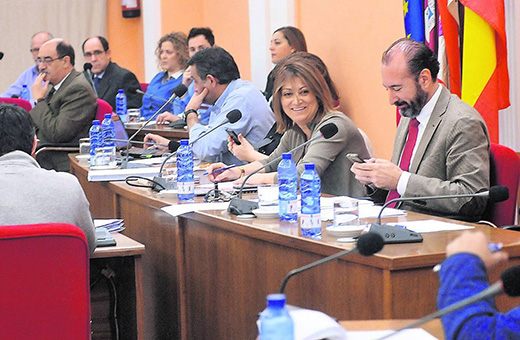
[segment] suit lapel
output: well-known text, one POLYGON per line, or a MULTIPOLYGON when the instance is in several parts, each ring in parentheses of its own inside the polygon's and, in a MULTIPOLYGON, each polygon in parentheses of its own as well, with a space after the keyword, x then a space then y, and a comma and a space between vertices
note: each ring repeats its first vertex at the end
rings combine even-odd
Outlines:
POLYGON ((97 90, 98 98, 101 98, 105 96, 107 91, 110 89, 110 85, 112 77, 110 76, 113 69, 113 67, 112 62, 110 62, 105 71, 102 78, 99 81, 99 82, 97 90))
POLYGON ((408 132, 408 128, 410 119, 405 117, 401 117, 396 133, 396 136, 394 142, 394 146, 392 158, 392 162, 398 166, 401 153, 405 143, 408 132))
POLYGON ((410 173, 416 173, 419 166, 423 158, 427 148, 436 130, 442 121, 442 117, 446 111, 449 100, 450 94, 448 90, 443 87, 441 93, 428 122, 415 153, 410 168, 410 173))

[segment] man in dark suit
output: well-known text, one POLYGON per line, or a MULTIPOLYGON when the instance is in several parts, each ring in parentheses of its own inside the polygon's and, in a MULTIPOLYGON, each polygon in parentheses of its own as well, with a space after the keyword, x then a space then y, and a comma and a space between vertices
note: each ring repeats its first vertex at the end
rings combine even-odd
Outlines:
MULTIPOLYGON (((475 193, 489 189, 490 182, 489 139, 486 126, 480 114, 473 108, 448 91, 437 79, 439 64, 435 55, 427 46, 409 39, 400 39, 392 44, 390 48, 382 55, 382 71, 383 85, 389 94, 389 102, 397 107, 402 117, 396 132, 392 162, 380 159, 372 159, 366 163, 357 163, 352 166, 352 170, 363 184, 391 191, 387 198, 447 195, 475 193)), ((407 202, 398 206, 410 210, 465 220, 477 220, 481 218, 487 203, 485 198, 434 199, 421 202, 407 202)))
MULTIPOLYGON (((115 112, 116 104, 115 98, 119 89, 123 89, 127 98, 127 108, 140 108, 142 105, 142 96, 134 91, 130 92, 129 89, 141 89, 140 85, 135 75, 130 71, 119 66, 111 61, 111 53, 108 42, 104 37, 98 36, 88 38, 83 42, 82 49, 86 61, 92 64, 92 72, 94 76, 92 80, 98 97, 108 102, 112 107, 115 112)), ((88 77, 87 72, 84 76, 88 77)))
MULTIPOLYGON (((95 117, 97 106, 96 96, 92 88, 83 75, 74 69, 75 57, 74 49, 69 43, 61 39, 52 39, 41 46, 38 55, 37 62, 40 73, 31 88, 33 97, 35 101, 35 105, 30 114, 37 128, 37 136, 41 143, 79 143, 80 138, 87 137, 90 126, 95 117)), ((43 168, 61 171, 69 171, 68 156, 62 152, 44 152, 38 160, 43 168)))

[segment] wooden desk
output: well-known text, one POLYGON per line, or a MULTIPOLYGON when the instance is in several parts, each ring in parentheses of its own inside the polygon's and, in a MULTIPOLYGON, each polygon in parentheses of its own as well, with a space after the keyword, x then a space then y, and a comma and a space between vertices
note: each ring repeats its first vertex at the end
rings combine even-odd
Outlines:
MULTIPOLYGON (((379 330, 386 330, 390 329, 395 330, 403 327, 417 320, 356 320, 354 321, 340 321, 341 326, 342 326, 348 331, 356 331, 379 330)), ((445 338, 442 326, 442 324, 438 318, 425 324, 420 327, 435 337, 440 340, 444 340, 445 338)))
MULTIPOLYGON (((107 266, 115 272, 116 289, 118 298, 118 318, 120 334, 120 339, 145 339, 144 334, 143 311, 143 299, 142 272, 141 257, 145 251, 144 245, 124 235, 115 232, 113 235, 116 241, 116 246, 110 247, 100 247, 96 249, 90 260, 91 266, 98 268, 103 268, 107 266)), ((92 319, 97 318, 93 310, 92 319)))
MULTIPOLYGON (((71 157, 71 172, 77 176, 87 195, 95 218, 116 217, 125 219, 125 234, 147 245, 147 255, 143 260, 143 277, 146 339, 188 339, 242 339, 256 336, 256 314, 264 309, 266 295, 277 291, 284 275, 290 270, 353 246, 339 243, 325 231, 322 240, 316 241, 299 236, 299 226, 282 224, 276 219, 263 219, 241 220, 223 211, 193 212, 174 219, 159 209, 165 205, 177 203, 177 199, 166 199, 148 189, 130 187, 123 182, 101 183, 87 183, 87 170, 71 157)), ((462 232, 443 232, 423 235, 424 243, 388 245, 377 256, 367 257, 353 254, 292 278, 287 287, 286 292, 290 304, 322 311, 341 320, 396 319, 418 318, 436 310, 437 275, 432 272, 432 267, 444 259, 446 244, 462 232)), ((503 242, 512 259, 508 265, 520 264, 520 233, 481 226, 475 226, 487 234, 493 242, 503 242)), ((517 306, 520 301, 500 296, 496 301, 501 310, 517 306)), ((398 221, 429 219, 433 217, 409 212, 408 216, 385 220, 398 221)), ((489 273, 495 281, 506 265, 489 273)))
MULTIPOLYGON (((178 141, 182 139, 188 139, 189 137, 188 131, 184 129, 175 129, 171 128, 167 125, 158 125, 152 124, 145 127, 134 139, 141 142, 144 138, 145 134, 152 133, 157 134, 164 137, 169 139, 178 141)), ((140 128, 130 127, 125 127, 126 130, 129 136, 131 136, 140 128)))

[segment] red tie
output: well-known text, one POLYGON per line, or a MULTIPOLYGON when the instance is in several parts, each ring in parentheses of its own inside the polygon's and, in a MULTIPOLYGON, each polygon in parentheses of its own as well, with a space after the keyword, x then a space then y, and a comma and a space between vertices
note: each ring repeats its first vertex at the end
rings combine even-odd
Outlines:
MULTIPOLYGON (((408 171, 409 169, 413 152, 417 140, 419 121, 414 118, 410 120, 408 133, 408 137, 406 142, 404 148, 399 165, 400 168, 404 171, 408 171)), ((392 199, 399 198, 400 196, 396 189, 390 191, 387 197, 387 202, 392 199)), ((395 201, 394 203, 390 204, 389 207, 395 207, 396 203, 395 201)))

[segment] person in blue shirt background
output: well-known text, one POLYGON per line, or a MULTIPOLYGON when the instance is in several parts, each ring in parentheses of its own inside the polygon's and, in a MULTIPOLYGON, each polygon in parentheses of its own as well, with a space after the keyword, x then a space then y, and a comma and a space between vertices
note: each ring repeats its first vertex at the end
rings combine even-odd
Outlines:
MULTIPOLYGON (((202 28, 193 27, 190 31, 187 38, 190 59, 196 52, 214 46, 215 40, 212 30, 206 27, 202 28)), ((193 78, 191 75, 191 68, 187 67, 183 75, 183 83, 188 88, 187 92, 180 100, 185 107, 194 94, 195 92, 193 78)), ((200 118, 200 122, 203 124, 208 124, 211 110, 211 105, 206 104, 200 107, 198 111, 200 118)), ((173 122, 182 118, 179 116, 169 112, 165 112, 158 115, 156 120, 160 123, 173 122)))
MULTIPOLYGON (((438 305, 440 309, 479 293, 489 287, 487 275, 487 269, 509 258, 506 252, 491 252, 488 247, 489 241, 483 232, 465 232, 446 247, 447 258, 442 264, 440 274, 440 286, 438 296, 438 305)), ((506 313, 499 313, 491 296, 461 309, 448 314, 441 319, 447 339, 520 339, 520 307, 515 308, 506 313)))
MULTIPOLYGON (((188 58, 188 52, 187 39, 185 34, 181 32, 168 33, 160 39, 156 49, 156 53, 160 67, 163 71, 157 74, 151 81, 143 98, 143 105, 141 108, 141 117, 148 120, 165 102, 172 94, 174 89, 183 82, 183 76, 188 58)), ((178 97, 170 104, 165 107, 161 112, 170 112, 174 114, 178 114, 184 111, 185 105, 178 97)))

